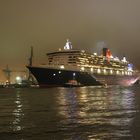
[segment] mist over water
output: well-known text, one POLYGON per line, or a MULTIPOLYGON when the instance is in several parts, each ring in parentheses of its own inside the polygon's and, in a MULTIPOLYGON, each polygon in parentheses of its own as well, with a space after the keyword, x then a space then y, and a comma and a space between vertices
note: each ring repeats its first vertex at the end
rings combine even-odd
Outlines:
POLYGON ((140 140, 140 86, 129 87, 111 86, 106 88, 100 87, 89 87, 67 88, 50 88, 44 89, 39 88, 17 89, 19 88, 11 89, 0 89, 0 139, 3 140, 113 140, 126 140, 124 139, 131 140, 140 140))

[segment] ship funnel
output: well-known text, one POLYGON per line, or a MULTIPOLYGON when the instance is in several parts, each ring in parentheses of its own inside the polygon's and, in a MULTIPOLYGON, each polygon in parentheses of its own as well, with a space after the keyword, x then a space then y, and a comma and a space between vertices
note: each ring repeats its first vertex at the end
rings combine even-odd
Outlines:
POLYGON ((103 48, 103 56, 104 56, 108 58, 110 58, 112 56, 111 51, 107 48, 103 48))
POLYGON ((103 53, 102 51, 103 56, 107 56, 107 54, 108 48, 103 48, 103 53))

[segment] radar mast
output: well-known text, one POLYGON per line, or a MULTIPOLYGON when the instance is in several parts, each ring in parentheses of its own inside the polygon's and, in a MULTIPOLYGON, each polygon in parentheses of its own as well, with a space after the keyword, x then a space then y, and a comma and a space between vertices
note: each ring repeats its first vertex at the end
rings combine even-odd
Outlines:
POLYGON ((72 44, 69 40, 68 38, 67 41, 64 47, 64 50, 68 50, 72 49, 72 44))

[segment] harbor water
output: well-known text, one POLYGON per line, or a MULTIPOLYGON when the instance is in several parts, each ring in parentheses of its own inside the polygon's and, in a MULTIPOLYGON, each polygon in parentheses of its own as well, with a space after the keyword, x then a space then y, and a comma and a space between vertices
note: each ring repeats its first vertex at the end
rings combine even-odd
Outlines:
POLYGON ((127 87, 113 86, 109 87, 86 87, 64 88, 1 88, 0 91, 0 140, 140 140, 140 86, 127 87))

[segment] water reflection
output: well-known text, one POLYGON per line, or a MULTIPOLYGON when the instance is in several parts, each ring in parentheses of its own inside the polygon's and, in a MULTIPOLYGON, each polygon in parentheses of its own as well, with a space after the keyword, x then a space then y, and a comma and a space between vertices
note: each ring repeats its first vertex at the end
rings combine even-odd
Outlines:
POLYGON ((140 93, 139 95, 140 88, 135 88, 131 87, 127 88, 114 86, 112 87, 103 88, 99 87, 65 88, 31 89, 1 89, 3 93, 0 94, 1 104, 0 128, 1 132, 0 135, 0 139, 19 140, 19 139, 40 140, 38 139, 47 140, 88 140, 116 140, 120 139, 125 140, 140 139, 139 127, 140 129, 140 120, 139 122, 140 114, 139 112, 140 108, 140 93))
MULTIPOLYGON (((82 87, 84 88, 73 88, 69 89, 61 88, 59 92, 60 92, 60 96, 57 97, 58 104, 58 112, 62 119, 61 122, 63 130, 65 129, 66 130, 72 128, 76 128, 78 131, 83 132, 86 134, 88 139, 90 140, 95 139, 93 140, 102 139, 110 139, 114 138, 119 137, 131 138, 132 136, 130 129, 131 124, 133 120, 135 113, 135 102, 134 104, 135 95, 133 92, 132 88, 113 87, 105 88, 90 87, 90 88, 82 87), (91 128, 88 131, 87 128, 91 128)), ((75 140, 76 139, 80 136, 75 136, 75 140)))
POLYGON ((78 103, 77 96, 73 89, 65 89, 61 89, 60 94, 61 95, 56 98, 58 98, 59 108, 58 106, 59 110, 60 111, 58 111, 60 115, 64 116, 63 117, 71 119, 75 117, 78 117, 78 111, 77 113, 78 109, 77 110, 78 105, 77 107, 78 103), (65 90, 66 93, 67 91, 67 94, 64 94, 64 91, 65 90))
POLYGON ((15 108, 12 114, 14 115, 14 119, 12 123, 12 127, 13 131, 19 131, 23 129, 24 128, 21 124, 22 119, 24 115, 22 108, 23 108, 22 102, 21 98, 20 91, 17 91, 16 96, 16 98, 14 102, 15 104, 15 108))

